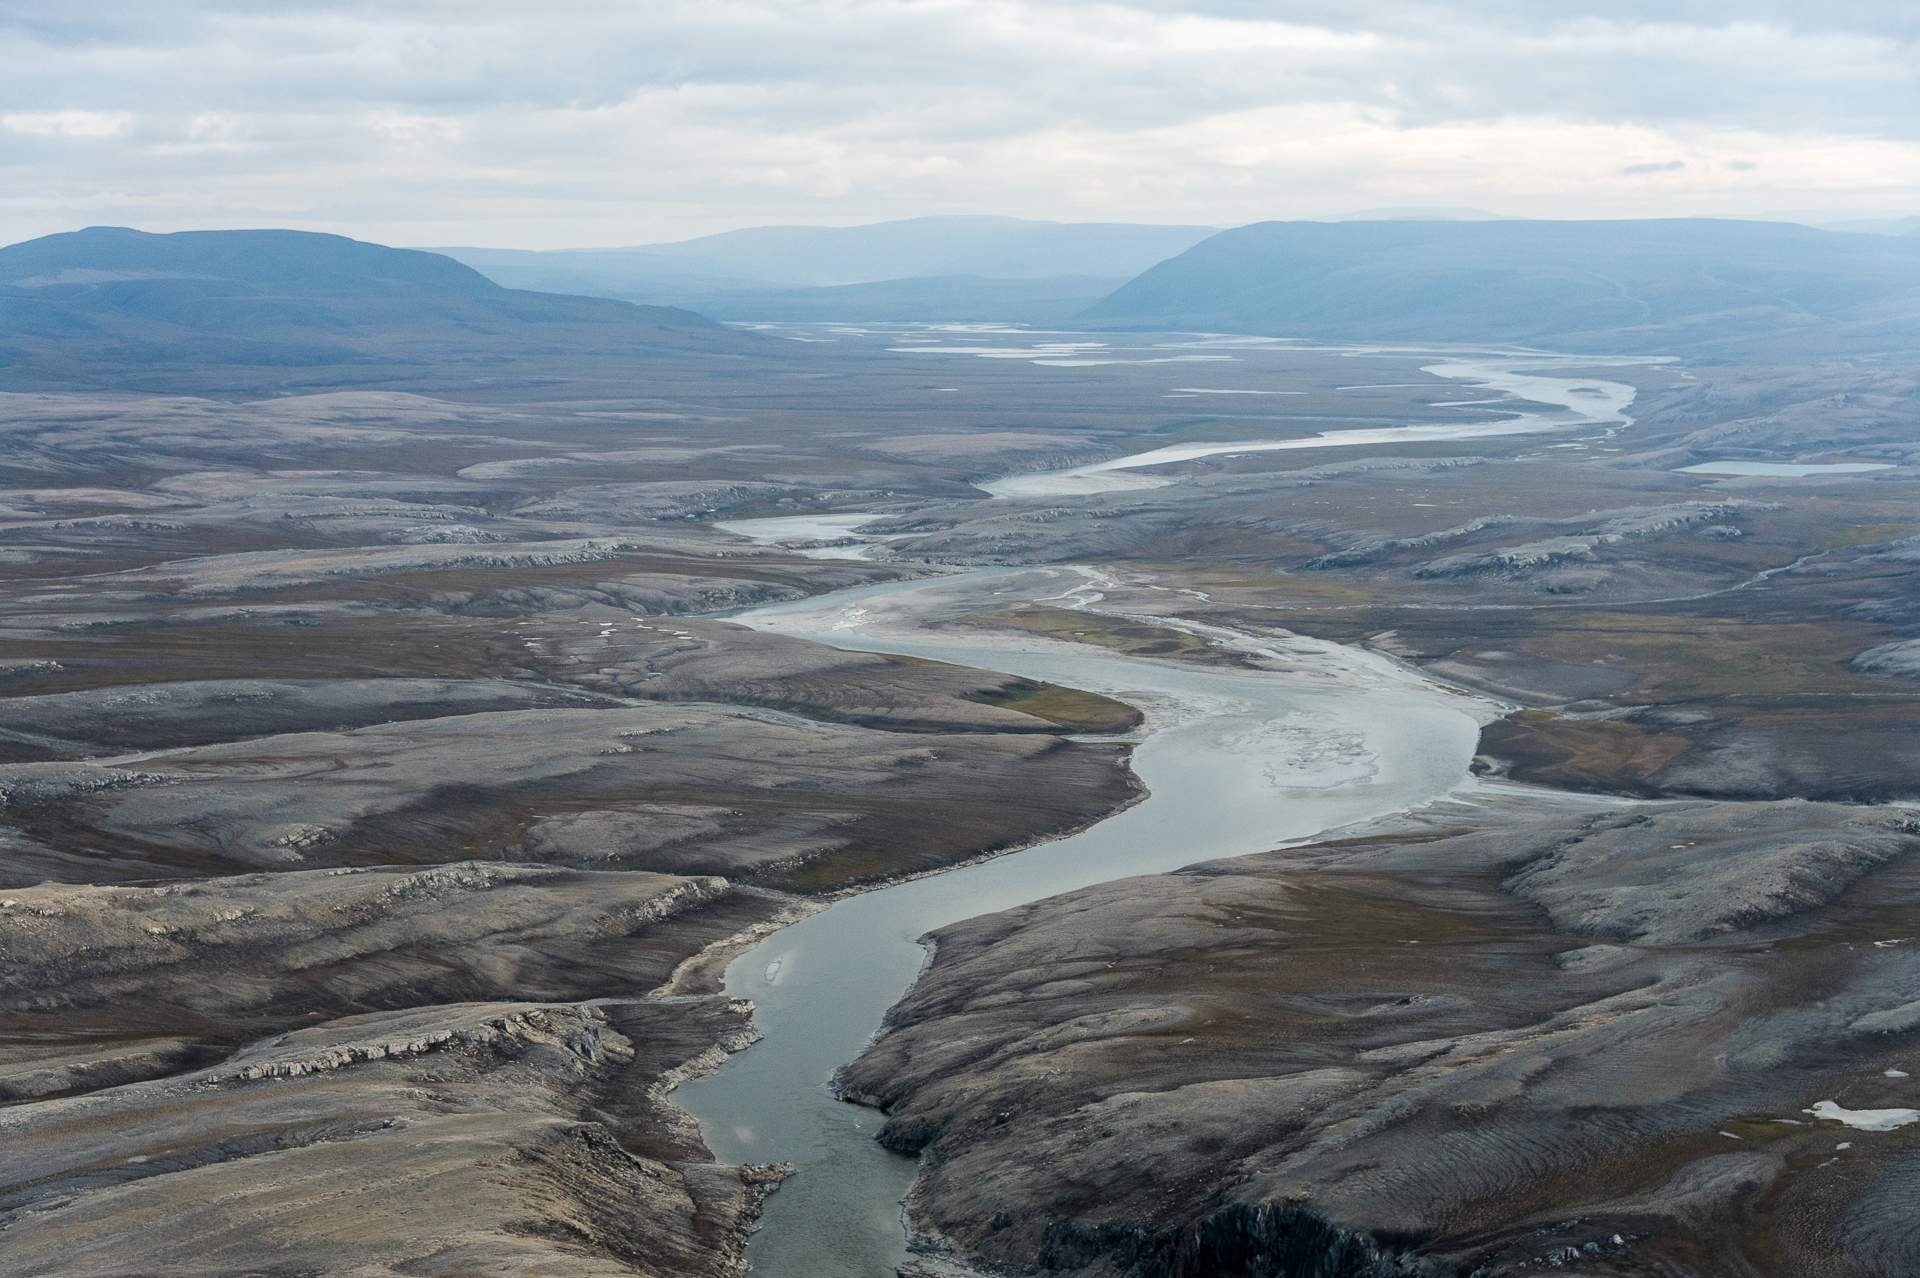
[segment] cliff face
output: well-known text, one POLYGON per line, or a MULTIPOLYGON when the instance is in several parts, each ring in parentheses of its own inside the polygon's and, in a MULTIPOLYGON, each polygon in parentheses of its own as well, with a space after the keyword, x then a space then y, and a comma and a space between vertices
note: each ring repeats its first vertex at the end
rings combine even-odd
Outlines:
POLYGON ((680 1072, 749 1041, 748 1008, 716 996, 574 1002, 623 989, 645 993, 710 942, 770 916, 780 903, 717 879, 461 862, 423 869, 313 870, 135 887, 52 884, 0 893, 0 1191, 0 1274, 256 1273, 269 1254, 274 1272, 439 1273, 516 1272, 732 1274, 766 1173, 711 1165, 697 1132, 664 1095, 680 1072))
POLYGON ((1801 803, 1672 803, 1604 811, 1535 799, 1525 809, 1459 815, 1484 829, 1449 828, 1444 810, 1399 830, 1095 887, 940 931, 931 971, 844 1080, 851 1093, 887 1109, 884 1139, 925 1159, 909 1215, 926 1240, 976 1262, 1062 1274, 1349 1278, 1531 1273, 1571 1262, 1593 1274, 1900 1274, 1920 1265, 1898 1201, 1920 1121, 1874 1134, 1830 1120, 1835 1110, 1910 1109, 1912 996, 1920 965, 1895 939, 1920 902, 1912 870, 1920 839, 1901 810, 1801 803))
POLYGON ((741 1039, 746 1008, 711 1000, 667 1009, 649 1005, 455 1004, 420 1012, 378 1013, 279 1036, 210 1069, 0 1111, 9 1156, 0 1201, 7 1241, 0 1273, 256 1273, 269 1252, 271 1271, 399 1274, 526 1273, 731 1275, 740 1271, 738 1255, 754 1206, 773 1178, 766 1172, 706 1166, 652 1087, 691 1053, 741 1039))

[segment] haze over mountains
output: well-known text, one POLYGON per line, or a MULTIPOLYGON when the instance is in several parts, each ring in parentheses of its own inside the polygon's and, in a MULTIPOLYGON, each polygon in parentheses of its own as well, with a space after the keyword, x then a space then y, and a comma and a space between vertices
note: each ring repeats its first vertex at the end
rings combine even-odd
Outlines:
POLYGON ((1901 236, 1920 236, 1920 216, 1890 218, 1867 218, 1821 223, 1822 229, 1867 234, 1901 236))
POLYGON ((684 241, 622 248, 541 252, 460 247, 439 250, 511 287, 579 293, 691 307, 738 319, 896 318, 1011 319, 1050 322, 1067 318, 1133 276, 1205 239, 1216 227, 1050 222, 983 216, 934 216, 851 227, 774 226, 738 230, 684 241))
POLYGON ((595 264, 633 270, 636 277, 796 286, 830 286, 921 277, 976 276, 1000 279, 1037 279, 1073 276, 1129 277, 1207 238, 1220 228, 1114 223, 1059 223, 1000 217, 934 216, 847 227, 777 226, 742 229, 683 241, 624 248, 541 252, 460 248, 436 250, 471 264, 488 263, 502 272, 523 272, 529 281, 550 272, 580 272, 595 264))

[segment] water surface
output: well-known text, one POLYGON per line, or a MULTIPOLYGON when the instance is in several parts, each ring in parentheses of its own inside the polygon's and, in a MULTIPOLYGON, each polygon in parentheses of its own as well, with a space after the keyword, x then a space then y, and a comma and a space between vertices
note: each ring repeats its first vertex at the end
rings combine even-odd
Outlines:
POLYGON ((802 557, 821 559, 864 559, 870 557, 873 539, 857 540, 854 536, 859 528, 881 517, 871 512, 766 517, 731 521, 714 521, 713 527, 762 544, 775 545, 802 557))
MULTIPOLYGON (((701 1122, 708 1146, 725 1162, 793 1162, 797 1173, 769 1202, 748 1257, 763 1278, 888 1278, 907 1254, 898 1206, 914 1175, 915 1160, 887 1153, 873 1140, 882 1116, 834 1099, 829 1083, 835 1071, 860 1053, 924 965, 923 934, 945 925, 1101 882, 1261 851, 1434 801, 1466 783, 1486 704, 1443 690, 1373 653, 1305 639, 1224 638, 1286 669, 1205 669, 995 631, 961 631, 936 624, 1033 601, 1088 608, 1102 597, 1096 570, 1001 568, 853 589, 740 614, 735 621, 844 648, 920 656, 1105 693, 1140 707, 1147 717, 1131 765, 1151 792, 1144 801, 1077 834, 966 867, 844 899, 746 949, 726 970, 726 992, 753 1000, 764 1040, 675 1095, 701 1122)), ((1292 439, 1182 444, 1063 471, 1012 476, 980 485, 996 497, 1066 496, 1169 483, 1139 469, 1227 453, 1468 439, 1594 427, 1610 432, 1626 425, 1634 389, 1625 383, 1554 375, 1590 361, 1533 355, 1445 358, 1424 371, 1487 388, 1510 411, 1481 421, 1341 430, 1292 439)), ((859 528, 875 514, 732 521, 718 526, 760 542, 850 539, 806 551, 821 557, 864 557, 859 528)), ((1028 347, 904 348, 911 352, 1088 364, 1108 358, 1098 343, 1065 340, 1028 347)), ((1191 346, 1281 344, 1273 339, 1200 339, 1191 346)))
POLYGON ((833 1099, 827 1083, 838 1067, 858 1055, 923 966, 922 934, 949 923, 1126 875, 1161 872, 1199 861, 1251 853, 1435 799, 1462 783, 1478 741, 1478 703, 1446 693, 1372 655, 1306 640, 1276 648, 1295 668, 1289 672, 1197 668, 999 634, 929 633, 921 619, 970 606, 992 609, 1073 592, 1084 580, 1069 570, 988 570, 929 581, 887 584, 743 614, 737 622, 839 646, 944 660, 1110 694, 1142 707, 1148 720, 1132 766, 1152 792, 1142 803, 1075 835, 985 862, 842 900, 744 951, 727 969, 726 992, 753 1000, 764 1040, 706 1079, 682 1086, 675 1099, 700 1119, 710 1148, 725 1162, 792 1161, 798 1172, 771 1200, 749 1253, 756 1273, 774 1278, 885 1278, 906 1255, 898 1205, 914 1174, 914 1160, 890 1154, 872 1140, 882 1116, 833 1099))
POLYGON ((1724 460, 1706 462, 1682 468, 1677 473, 1725 476, 1756 477, 1782 477, 1797 478, 1824 475, 1841 475, 1865 473, 1895 469, 1890 463, 1779 463, 1755 461, 1724 460))
POLYGON ((1550 356, 1494 357, 1446 360, 1424 367, 1423 371, 1498 392, 1486 400, 1458 401, 1448 407, 1499 406, 1514 398, 1527 403, 1502 416, 1480 421, 1329 430, 1294 438, 1183 443, 1063 470, 1011 475, 977 485, 994 496, 1008 498, 1059 497, 1165 486, 1170 478, 1132 473, 1148 468, 1214 456, 1291 450, 1467 440, 1531 434, 1582 426, 1616 428, 1630 423, 1624 411, 1635 396, 1634 387, 1620 382, 1556 376, 1549 369, 1563 361, 1550 356))

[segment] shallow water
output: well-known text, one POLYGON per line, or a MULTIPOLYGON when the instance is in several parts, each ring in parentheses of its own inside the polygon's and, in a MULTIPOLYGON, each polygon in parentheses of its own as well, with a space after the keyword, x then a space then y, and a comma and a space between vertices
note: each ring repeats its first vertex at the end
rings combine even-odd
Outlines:
POLYGON ((731 521, 715 521, 713 527, 762 544, 778 545, 801 557, 821 559, 864 559, 870 557, 871 544, 847 540, 861 527, 879 518, 876 514, 863 512, 769 517, 731 521), (807 542, 822 542, 828 544, 808 546, 807 542))
POLYGON ((1622 427, 1630 422, 1624 412, 1636 393, 1630 385, 1617 382, 1556 376, 1545 370, 1562 361, 1553 357, 1523 356, 1447 360, 1426 366, 1423 371, 1502 393, 1486 400, 1460 401, 1455 406, 1500 405, 1507 395, 1547 407, 1543 412, 1530 409, 1487 421, 1341 429, 1288 439, 1203 442, 1174 445, 1064 470, 1012 475, 978 485, 993 496, 1007 498, 1059 497, 1165 486, 1168 478, 1132 473, 1147 468, 1213 456, 1319 448, 1464 440, 1539 433, 1581 426, 1622 427))
POLYGON ((988 570, 929 581, 890 584, 740 615, 737 622, 848 648, 894 652, 967 664, 1115 695, 1143 708, 1149 719, 1132 765, 1152 793, 1141 803, 1077 834, 989 861, 845 899, 749 948, 727 969, 727 993, 753 999, 764 1040, 709 1078, 682 1086, 675 1100, 699 1118, 716 1156, 734 1162, 792 1161, 798 1172, 772 1199, 749 1254, 756 1273, 781 1278, 882 1278, 905 1256, 898 1204, 914 1174, 914 1160, 885 1152, 873 1140, 882 1116, 832 1099, 827 1083, 835 1070, 858 1055, 923 966, 919 936, 942 925, 1110 879, 1260 851, 1437 798, 1461 783, 1477 743, 1479 703, 1441 691, 1372 655, 1305 640, 1279 649, 1296 667, 1292 673, 1198 669, 1043 641, 926 632, 919 618, 944 613, 967 595, 981 610, 1070 593, 1082 580, 1070 570, 988 570))
POLYGON ((1797 478, 1824 475, 1841 475, 1866 473, 1894 469, 1890 463, 1828 463, 1824 464, 1778 463, 1754 461, 1727 460, 1707 462, 1681 468, 1678 473, 1708 475, 1748 477, 1782 477, 1797 478))

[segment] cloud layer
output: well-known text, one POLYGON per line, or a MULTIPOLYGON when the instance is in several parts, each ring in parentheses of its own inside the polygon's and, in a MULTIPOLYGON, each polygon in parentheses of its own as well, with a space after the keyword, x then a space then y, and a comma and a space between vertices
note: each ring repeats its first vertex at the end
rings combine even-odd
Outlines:
POLYGON ((1920 8, 1907 1, 1642 0, 1345 0, 1189 0, 549 0, 537 6, 483 0, 71 3, 0 2, 0 241, 101 221, 145 226, 294 225, 407 243, 626 244, 763 222, 847 222, 933 212, 1001 212, 1053 218, 1231 223, 1401 205, 1467 205, 1541 216, 1621 216, 1810 209, 1920 211, 1920 8))

